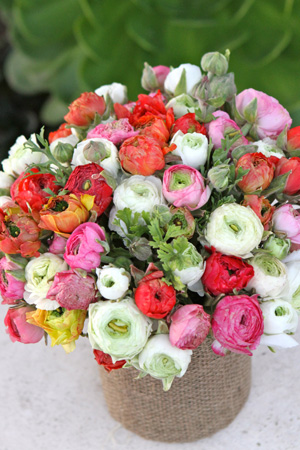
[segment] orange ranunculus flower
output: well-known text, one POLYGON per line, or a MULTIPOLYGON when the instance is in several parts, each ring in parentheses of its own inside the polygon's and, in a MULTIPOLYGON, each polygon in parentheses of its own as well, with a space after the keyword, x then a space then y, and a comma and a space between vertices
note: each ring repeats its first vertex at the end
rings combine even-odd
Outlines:
POLYGON ((51 197, 46 205, 45 204, 40 212, 40 220, 39 227, 44 229, 53 231, 62 236, 68 238, 73 231, 81 224, 87 221, 89 217, 89 210, 93 207, 94 197, 89 195, 81 195, 80 199, 73 194, 65 195, 55 197, 51 197))
POLYGON ((100 96, 93 92, 85 92, 80 95, 80 97, 73 101, 69 107, 69 113, 64 116, 65 121, 69 124, 77 126, 88 126, 94 119, 96 113, 102 116, 106 108, 106 104, 104 98, 100 96))
POLYGON ((254 195, 245 195, 244 200, 242 204, 244 206, 249 206, 253 210, 260 220, 265 230, 268 230, 273 214, 275 210, 275 206, 272 206, 268 200, 264 196, 258 197, 260 196, 254 195))
POLYGON ((78 339, 83 329, 87 311, 83 310, 73 310, 69 311, 63 308, 52 311, 42 310, 38 309, 26 314, 26 322, 44 329, 51 339, 51 346, 57 345, 61 345, 68 354, 75 349, 75 343, 74 341, 78 339))

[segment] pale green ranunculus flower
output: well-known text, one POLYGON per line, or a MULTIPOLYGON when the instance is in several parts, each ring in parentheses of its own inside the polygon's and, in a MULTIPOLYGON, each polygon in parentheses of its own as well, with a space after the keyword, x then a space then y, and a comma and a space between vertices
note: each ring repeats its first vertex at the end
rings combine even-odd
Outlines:
POLYGON ((96 273, 98 278, 97 282, 97 286, 101 295, 106 299, 111 300, 116 300, 122 298, 126 293, 129 287, 130 279, 130 273, 126 272, 124 268, 119 268, 107 265, 96 269, 96 273))
POLYGON ((161 379, 165 390, 169 389, 175 377, 182 377, 185 373, 191 360, 192 350, 183 350, 171 345, 168 334, 158 334, 151 337, 148 341, 145 347, 139 356, 139 364, 140 370, 148 374, 157 379, 161 379))
POLYGON ((285 287, 287 280, 286 266, 277 258, 267 253, 257 253, 254 257, 247 261, 247 262, 253 266, 254 270, 254 276, 247 285, 246 289, 248 290, 255 289, 257 294, 262 297, 279 297, 285 287))
POLYGON ((131 359, 142 351, 152 331, 152 321, 139 310, 135 304, 133 298, 126 298, 120 302, 110 301, 100 301, 89 306, 89 318, 88 331, 89 339, 93 349, 101 350, 112 357, 113 362, 124 359, 131 359))
POLYGON ((290 303, 296 309, 299 314, 300 312, 300 260, 292 260, 286 263, 287 275, 288 281, 280 297, 290 303))
POLYGON ((199 106, 198 102, 189 95, 187 94, 181 94, 171 99, 166 106, 166 108, 173 108, 175 118, 179 118, 188 113, 194 113, 195 111, 199 106))
POLYGON ((253 249, 257 248, 261 241, 263 236, 264 229, 259 219, 250 207, 242 206, 234 203, 224 204, 213 211, 211 215, 205 231, 205 236, 210 245, 216 248, 217 251, 227 255, 232 255, 240 257, 245 257, 250 256, 253 249))
POLYGON ((67 263, 60 257, 51 253, 45 253, 40 256, 32 259, 26 266, 25 271, 26 284, 25 285, 24 299, 30 304, 35 304, 38 309, 47 310, 55 310, 61 306, 54 300, 47 299, 47 294, 53 282, 53 279, 56 273, 69 269, 67 263))

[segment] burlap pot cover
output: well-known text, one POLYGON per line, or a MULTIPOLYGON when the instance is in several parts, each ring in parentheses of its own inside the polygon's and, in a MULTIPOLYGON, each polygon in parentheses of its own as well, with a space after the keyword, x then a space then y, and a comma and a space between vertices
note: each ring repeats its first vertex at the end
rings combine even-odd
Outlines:
POLYGON ((193 354, 192 360, 185 375, 181 378, 176 378, 168 392, 164 392, 161 381, 154 379, 148 375, 142 379, 136 380, 139 371, 133 368, 114 370, 108 373, 100 366, 100 372, 104 394, 110 414, 126 428, 146 439, 168 442, 185 442, 194 441, 208 436, 227 426, 234 419, 241 409, 249 395, 251 380, 251 357, 232 353, 224 357, 216 356, 211 349, 211 339, 207 339, 193 354))

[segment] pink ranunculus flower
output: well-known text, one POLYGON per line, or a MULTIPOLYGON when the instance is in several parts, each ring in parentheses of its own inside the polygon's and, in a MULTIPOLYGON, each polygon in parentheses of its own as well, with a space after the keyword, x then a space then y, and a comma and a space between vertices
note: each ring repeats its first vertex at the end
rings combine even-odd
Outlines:
POLYGON ((153 67, 152 68, 155 74, 158 85, 158 89, 162 89, 164 85, 164 82, 166 78, 170 71, 170 67, 162 65, 158 65, 153 67))
POLYGON ((290 127, 292 123, 292 120, 288 112, 278 101, 278 100, 260 91, 251 88, 243 91, 236 96, 236 107, 239 114, 247 121, 254 124, 250 133, 257 139, 263 139, 267 137, 275 138, 283 131, 286 126, 290 127), (250 118, 247 113, 247 106, 257 97, 257 109, 256 114, 253 114, 253 119, 249 120, 250 118))
POLYGON ((112 142, 113 144, 118 145, 128 138, 138 135, 140 131, 135 131, 133 127, 129 122, 130 121, 126 118, 116 120, 105 124, 100 124, 88 132, 87 139, 100 138, 104 138, 112 142))
POLYGON ((234 121, 230 119, 229 115, 225 112, 221 111, 216 111, 213 115, 217 119, 207 123, 206 127, 209 138, 211 138, 214 148, 222 148, 222 140, 225 139, 226 135, 230 135, 234 136, 235 132, 240 132, 241 136, 232 146, 230 149, 231 150, 241 145, 246 145, 250 143, 243 135, 240 128, 234 121))
POLYGON ((105 241, 105 234, 102 228, 97 223, 88 222, 80 225, 75 229, 68 239, 66 245, 66 250, 64 254, 64 259, 71 268, 79 268, 89 272, 93 269, 99 267, 101 260, 101 255, 104 251, 103 247, 98 241, 105 241))
POLYGON ((190 210, 196 210, 205 204, 209 199, 211 192, 209 187, 204 185, 204 179, 198 170, 186 165, 178 164, 171 167, 165 171, 163 179, 163 194, 167 201, 177 207, 185 206, 190 210))
POLYGON ((252 296, 242 295, 226 296, 220 300, 216 307, 215 311, 212 317, 211 325, 214 336, 217 341, 217 345, 212 345, 213 351, 219 355, 224 355, 227 350, 236 353, 252 355, 251 350, 256 349, 259 344, 264 328, 263 315, 256 295, 252 296))
POLYGON ((30 312, 35 310, 35 307, 26 306, 25 307, 15 308, 10 308, 5 316, 4 323, 6 327, 6 331, 9 335, 12 342, 17 341, 26 344, 37 343, 43 338, 44 334, 44 330, 34 325, 30 324, 26 322, 26 313, 30 312))
POLYGON ((54 236, 52 240, 48 242, 49 244, 49 252, 58 255, 62 254, 66 251, 65 250, 67 239, 55 233, 54 232, 54 236))
POLYGON ((23 297, 25 282, 21 281, 17 279, 11 274, 8 271, 21 269, 18 265, 11 261, 9 261, 5 256, 0 259, 0 292, 3 299, 2 304, 7 304, 12 305, 18 303, 18 300, 21 300, 23 297))
POLYGON ((273 230, 276 232, 285 233, 287 238, 290 239, 293 244, 300 244, 300 214, 297 209, 296 209, 290 204, 286 204, 276 209, 273 215, 273 230))
POLYGON ((56 273, 52 284, 47 294, 48 299, 58 302, 60 306, 69 310, 87 310, 90 303, 96 302, 96 288, 94 279, 90 276, 82 277, 73 270, 69 270, 56 273))
POLYGON ((171 317, 171 324, 169 332, 169 338, 172 345, 182 349, 196 349, 199 345, 203 343, 210 329, 210 315, 204 312, 202 305, 196 304, 192 304, 190 305, 185 305, 179 308, 171 317))

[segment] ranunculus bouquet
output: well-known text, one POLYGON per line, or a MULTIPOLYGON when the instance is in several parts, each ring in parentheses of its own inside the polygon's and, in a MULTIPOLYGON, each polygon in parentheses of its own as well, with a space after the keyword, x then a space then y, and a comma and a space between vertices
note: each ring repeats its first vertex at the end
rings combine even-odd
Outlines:
POLYGON ((300 215, 298 211, 300 194, 300 127, 291 128, 292 121, 289 114, 277 100, 262 92, 250 88, 236 95, 233 73, 227 73, 229 51, 224 55, 217 52, 204 54, 200 67, 186 63, 174 68, 145 65, 141 84, 150 94, 140 94, 137 100, 128 102, 126 87, 116 83, 83 94, 71 104, 64 123, 46 139, 43 132, 26 140, 22 135, 10 150, 8 158, 2 162, 0 210, 0 287, 3 303, 9 305, 5 325, 12 341, 35 343, 50 335, 52 345, 62 345, 66 352, 74 351, 77 338, 88 336, 96 361, 109 371, 130 366, 137 368, 141 377, 147 374, 162 381, 166 391, 175 377, 182 377, 188 369, 193 352, 209 336, 213 338, 212 351, 221 356, 231 352, 250 355, 259 345, 291 347, 297 344, 291 335, 296 331, 300 306, 300 215))

